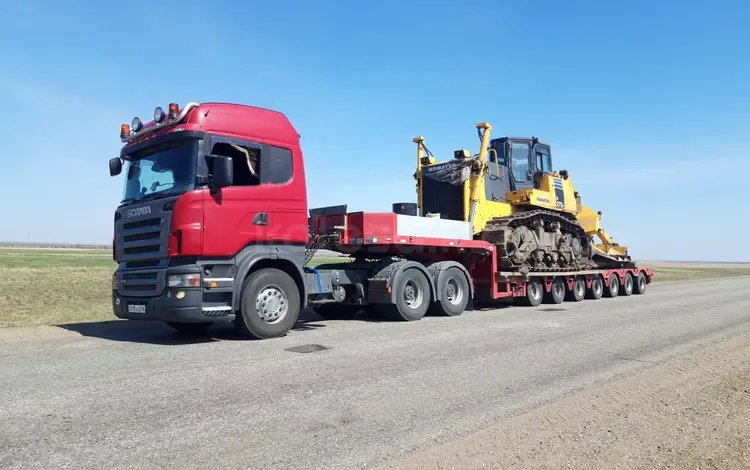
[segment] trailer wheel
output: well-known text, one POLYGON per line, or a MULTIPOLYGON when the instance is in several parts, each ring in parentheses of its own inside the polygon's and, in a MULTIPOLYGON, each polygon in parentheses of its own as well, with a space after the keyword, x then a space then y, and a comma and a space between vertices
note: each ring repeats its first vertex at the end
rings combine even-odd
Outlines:
POLYGON ((605 296, 609 298, 614 298, 618 296, 620 288, 620 282, 617 274, 613 273, 609 278, 609 282, 605 291, 605 296))
POLYGON ((543 300, 544 296, 544 288, 542 282, 535 279, 527 281, 526 286, 526 296, 522 298, 521 302, 525 305, 535 307, 541 304, 543 300))
POLYGON ((644 294, 646 290, 646 284, 647 286, 646 278, 645 274, 641 271, 636 278, 634 285, 634 289, 633 292, 638 295, 644 294))
POLYGON ((629 271, 626 275, 621 287, 620 292, 623 296, 628 296, 632 295, 634 288, 633 276, 629 271))
POLYGON ((449 267, 439 278, 439 284, 435 287, 440 293, 440 300, 432 303, 429 308, 429 312, 441 316, 457 316, 462 314, 468 304, 470 293, 469 285, 462 271, 454 267, 449 267))
POLYGON ((426 276, 419 270, 415 268, 406 269, 397 279, 397 283, 392 287, 395 295, 395 304, 383 304, 377 309, 386 317, 394 320, 411 321, 416 321, 421 319, 427 311, 431 302, 430 288, 430 284, 426 276))
POLYGON ((245 335, 253 338, 262 339, 281 337, 288 333, 295 324, 299 316, 300 304, 299 292, 293 279, 286 272, 273 268, 264 268, 253 273, 244 280, 241 291, 240 309, 235 321, 236 327, 245 335))
POLYGON ((603 279, 601 275, 597 275, 592 279, 590 288, 587 291, 586 297, 589 299, 598 300, 603 296, 603 279))
POLYGON ((557 278, 552 281, 550 288, 550 290, 545 296, 545 301, 548 303, 559 304, 563 302, 565 298, 566 290, 566 286, 564 280, 560 278, 557 278))
POLYGON ((577 276, 574 281, 573 288, 567 292, 566 299, 572 301, 581 301, 585 298, 586 292, 586 286, 585 281, 583 277, 577 276))

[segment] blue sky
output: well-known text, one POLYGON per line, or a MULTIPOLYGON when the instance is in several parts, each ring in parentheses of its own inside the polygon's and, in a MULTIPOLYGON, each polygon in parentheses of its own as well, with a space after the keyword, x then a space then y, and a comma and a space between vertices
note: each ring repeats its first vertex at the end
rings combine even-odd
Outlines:
POLYGON ((555 169, 568 169, 586 204, 603 211, 605 228, 638 259, 750 260, 747 172, 750 165, 750 4, 739 1, 688 2, 500 1, 483 3, 382 1, 370 3, 344 1, 232 2, 163 1, 149 4, 106 2, 5 0, 0 21, 0 80, 3 180, 0 190, 0 240, 111 243, 112 215, 121 195, 122 177, 109 178, 106 161, 119 152, 119 125, 137 115, 148 119, 155 106, 175 101, 231 101, 274 108, 286 113, 300 132, 306 161, 310 206, 346 203, 354 210, 390 210, 391 202, 414 201, 414 135, 424 135, 432 152, 446 160, 456 148, 478 149, 475 122, 491 121, 495 135, 533 135, 551 143, 555 169), (745 246, 734 247, 728 242, 738 233, 745 246))

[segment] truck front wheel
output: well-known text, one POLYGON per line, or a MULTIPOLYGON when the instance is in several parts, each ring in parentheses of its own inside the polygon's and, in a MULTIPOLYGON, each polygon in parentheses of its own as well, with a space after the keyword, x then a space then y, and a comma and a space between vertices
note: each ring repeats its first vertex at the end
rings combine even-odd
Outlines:
POLYGON ((245 335, 253 338, 262 339, 281 337, 288 333, 295 324, 299 316, 300 304, 299 292, 294 281, 288 274, 281 270, 273 268, 265 268, 252 273, 244 280, 241 292, 240 308, 235 321, 237 328, 245 335))

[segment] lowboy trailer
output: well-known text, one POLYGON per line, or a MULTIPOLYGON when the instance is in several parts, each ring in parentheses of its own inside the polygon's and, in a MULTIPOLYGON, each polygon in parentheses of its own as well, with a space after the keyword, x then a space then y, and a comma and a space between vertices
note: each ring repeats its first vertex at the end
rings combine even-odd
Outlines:
POLYGON ((137 118, 121 127, 122 152, 108 163, 111 177, 126 171, 123 199, 114 214, 113 258, 119 265, 112 279, 112 309, 118 318, 163 321, 179 331, 200 332, 217 322, 232 322, 247 336, 266 339, 283 336, 296 324, 301 310, 311 308, 326 319, 352 316, 361 309, 392 320, 416 321, 428 313, 453 317, 473 308, 474 300, 505 300, 535 306, 546 300, 553 303, 644 293, 653 276, 652 270, 629 265, 613 269, 570 269, 523 272, 502 270, 498 265, 497 245, 477 238, 473 232, 472 221, 402 213, 392 212, 348 212, 345 205, 308 211, 304 165, 297 131, 282 113, 261 108, 225 103, 191 103, 183 108, 172 102, 167 111, 156 107, 153 121, 145 124, 137 118), (318 248, 349 255, 347 261, 307 266, 318 248))

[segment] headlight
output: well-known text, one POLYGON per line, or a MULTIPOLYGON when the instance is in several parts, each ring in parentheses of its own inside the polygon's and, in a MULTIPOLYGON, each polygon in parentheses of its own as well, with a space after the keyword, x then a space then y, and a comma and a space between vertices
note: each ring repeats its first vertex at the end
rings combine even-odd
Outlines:
POLYGON ((172 288, 187 287, 200 287, 201 283, 201 276, 198 272, 194 274, 176 274, 168 276, 168 287, 172 288))
POLYGON ((112 291, 117 290, 117 277, 116 272, 114 272, 112 278, 112 291))

